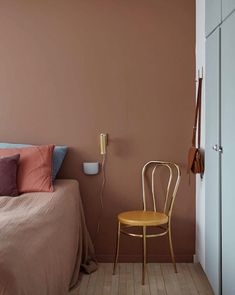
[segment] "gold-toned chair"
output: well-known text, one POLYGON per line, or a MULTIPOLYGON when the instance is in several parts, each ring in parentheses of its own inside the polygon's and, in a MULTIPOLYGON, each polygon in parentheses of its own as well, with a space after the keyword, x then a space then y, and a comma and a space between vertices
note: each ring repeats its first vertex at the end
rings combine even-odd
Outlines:
POLYGON ((118 225, 115 260, 113 268, 113 275, 115 273, 118 260, 120 240, 120 234, 122 233, 130 236, 142 238, 143 242, 143 251, 142 274, 142 284, 145 285, 146 263, 146 239, 151 238, 168 235, 170 248, 171 257, 175 272, 177 271, 172 241, 171 222, 172 211, 175 199, 178 189, 181 175, 179 167, 177 164, 171 162, 155 161, 149 161, 144 166, 142 170, 142 178, 143 210, 139 211, 133 211, 123 212, 118 215, 118 225), (163 210, 157 211, 156 198, 156 185, 155 183, 156 177, 155 173, 157 169, 159 171, 158 175, 168 179, 159 183, 159 185, 163 191, 163 182, 165 183, 165 188, 163 204, 163 210), (149 211, 147 209, 146 187, 149 189, 152 199, 153 210, 149 211), (147 232, 147 227, 155 227, 161 232, 148 234, 147 232), (130 230, 132 229, 142 227, 142 233, 138 234, 130 230), (157 168, 166 168, 167 173, 157 168), (149 175, 149 182, 147 182, 148 178, 149 175))

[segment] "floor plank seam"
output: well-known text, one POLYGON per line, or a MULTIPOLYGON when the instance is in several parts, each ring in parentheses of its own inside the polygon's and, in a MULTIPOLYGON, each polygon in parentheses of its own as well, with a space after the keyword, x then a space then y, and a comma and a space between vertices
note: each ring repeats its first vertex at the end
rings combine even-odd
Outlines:
POLYGON ((187 266, 187 270, 188 269, 192 279, 195 287, 197 291, 198 294, 200 295, 200 291, 199 291, 196 283, 194 277, 190 268, 188 264, 187 266))
POLYGON ((91 276, 89 276, 87 284, 85 290, 85 294, 87 294, 87 290, 88 290, 89 283, 91 276))
POLYGON ((160 264, 160 269, 163 281, 164 285, 164 287, 166 295, 168 295, 167 289, 166 286, 165 278, 164 278, 161 262, 160 264))

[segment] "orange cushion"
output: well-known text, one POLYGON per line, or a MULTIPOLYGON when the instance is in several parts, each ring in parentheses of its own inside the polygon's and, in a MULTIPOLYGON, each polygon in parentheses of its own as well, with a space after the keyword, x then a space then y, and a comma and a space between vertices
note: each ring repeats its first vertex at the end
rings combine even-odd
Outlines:
POLYGON ((52 177, 52 156, 54 148, 54 145, 47 145, 45 146, 37 146, 21 148, 0 149, 0 156, 11 156, 16 154, 20 154, 19 166, 18 170, 17 179, 18 190, 20 193, 33 192, 53 192, 52 177))

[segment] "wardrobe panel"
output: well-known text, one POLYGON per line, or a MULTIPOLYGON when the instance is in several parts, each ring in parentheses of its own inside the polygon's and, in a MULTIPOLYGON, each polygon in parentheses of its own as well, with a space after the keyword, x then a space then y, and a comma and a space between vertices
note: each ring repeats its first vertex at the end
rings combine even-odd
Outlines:
POLYGON ((208 35, 220 24, 221 20, 221 0, 206 0, 205 3, 205 13, 206 35, 208 35))
POLYGON ((225 19, 234 9, 235 11, 235 0, 222 0, 222 19, 225 19))
POLYGON ((235 212, 235 14, 233 14, 222 24, 221 45, 221 124, 223 153, 222 154, 222 283, 223 294, 235 294, 235 212))
POLYGON ((220 233, 220 189, 219 185, 220 175, 220 157, 218 151, 216 151, 216 144, 218 147, 219 141, 219 136, 220 116, 219 112, 220 100, 220 36, 220 30, 218 29, 207 38, 206 43, 206 91, 205 96, 206 110, 206 139, 205 162, 205 212, 206 212, 205 219, 205 270, 212 287, 216 295, 220 294, 221 284, 220 276, 221 272, 220 254, 221 250, 220 243, 221 238, 220 233))

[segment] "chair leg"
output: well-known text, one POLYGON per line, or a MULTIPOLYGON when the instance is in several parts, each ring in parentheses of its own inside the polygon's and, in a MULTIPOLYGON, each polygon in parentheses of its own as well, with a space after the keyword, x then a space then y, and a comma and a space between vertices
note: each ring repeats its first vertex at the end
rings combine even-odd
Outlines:
POLYGON ((169 234, 168 232, 169 238, 170 250, 172 261, 174 268, 175 273, 177 273, 177 269, 175 259, 173 247, 172 238, 171 229, 171 225, 169 225, 169 234))
POLYGON ((146 226, 143 226, 143 255, 142 270, 142 285, 146 284, 145 283, 146 267, 146 226))
POLYGON ((118 262, 119 251, 120 239, 120 227, 121 225, 119 221, 118 224, 117 236, 116 245, 116 250, 115 259, 113 267, 113 275, 115 275, 117 262, 118 262))

